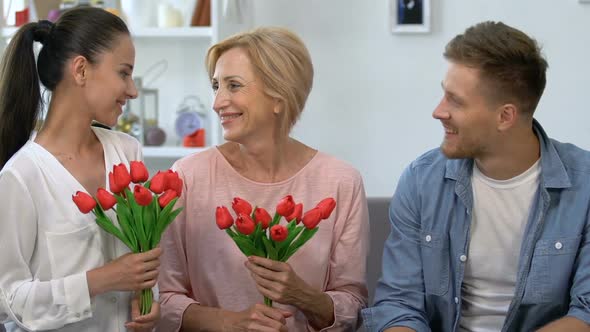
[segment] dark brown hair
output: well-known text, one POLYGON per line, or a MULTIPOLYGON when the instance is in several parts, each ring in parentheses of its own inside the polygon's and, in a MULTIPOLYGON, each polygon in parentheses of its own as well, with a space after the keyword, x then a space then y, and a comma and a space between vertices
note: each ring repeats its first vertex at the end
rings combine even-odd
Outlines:
POLYGON ((90 7, 79 7, 65 12, 55 24, 48 21, 43 21, 26 24, 17 31, 11 40, 3 56, 0 71, 0 168, 23 146, 30 137, 38 118, 41 105, 40 81, 47 90, 53 91, 63 78, 65 62, 78 55, 82 55, 91 63, 96 63, 98 56, 103 52, 111 49, 120 35, 129 33, 125 23, 118 17, 102 9, 90 7), (35 40, 43 45, 39 53, 36 65, 33 47, 35 40))
POLYGON ((524 33, 501 22, 486 21, 468 28, 464 33, 456 36, 446 45, 444 56, 450 61, 479 69, 482 81, 486 84, 484 89, 486 94, 495 101, 514 103, 524 113, 532 116, 543 93, 546 83, 546 72, 548 65, 542 54, 536 41, 524 33))

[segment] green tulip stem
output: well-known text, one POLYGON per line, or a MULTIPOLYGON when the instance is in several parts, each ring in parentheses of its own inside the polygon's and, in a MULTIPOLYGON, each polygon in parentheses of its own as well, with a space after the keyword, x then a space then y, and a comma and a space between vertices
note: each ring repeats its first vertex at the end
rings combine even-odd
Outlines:
POLYGON ((146 315, 150 313, 151 311, 152 304, 153 300, 153 293, 151 288, 146 288, 148 289, 143 289, 140 294, 140 311, 141 315, 146 315))
POLYGON ((272 307, 273 305, 273 301, 269 298, 265 296, 264 299, 264 304, 269 307, 272 307))

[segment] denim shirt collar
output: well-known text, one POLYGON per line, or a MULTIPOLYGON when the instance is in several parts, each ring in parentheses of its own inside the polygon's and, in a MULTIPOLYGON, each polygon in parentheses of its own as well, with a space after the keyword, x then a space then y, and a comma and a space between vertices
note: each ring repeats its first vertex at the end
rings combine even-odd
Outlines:
MULTIPOLYGON (((540 142, 541 162, 541 179, 543 187, 548 188, 566 188, 571 187, 571 182, 564 165, 556 150, 554 145, 537 120, 533 119, 533 128, 540 142)), ((465 190, 470 189, 470 180, 473 168, 473 159, 448 159, 446 163, 445 178, 457 181, 458 188, 458 192, 465 190)))

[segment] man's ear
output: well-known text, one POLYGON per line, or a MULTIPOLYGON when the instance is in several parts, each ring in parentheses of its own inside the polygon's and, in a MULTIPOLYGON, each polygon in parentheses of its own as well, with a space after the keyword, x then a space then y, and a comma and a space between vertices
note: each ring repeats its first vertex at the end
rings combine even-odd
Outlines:
POLYGON ((505 131, 515 126, 519 116, 518 112, 518 108, 514 104, 508 103, 509 104, 504 104, 499 107, 497 111, 498 111, 498 131, 505 131))
POLYGON ((82 55, 77 55, 71 62, 71 69, 73 76, 74 80, 77 85, 84 86, 86 82, 89 66, 88 60, 82 55))

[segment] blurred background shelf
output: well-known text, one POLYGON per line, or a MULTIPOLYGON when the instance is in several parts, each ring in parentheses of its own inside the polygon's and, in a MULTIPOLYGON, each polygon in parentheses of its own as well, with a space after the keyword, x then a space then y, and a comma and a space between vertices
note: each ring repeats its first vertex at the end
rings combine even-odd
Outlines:
POLYGON ((142 28, 132 29, 131 33, 134 38, 155 38, 159 37, 166 38, 212 38, 213 34, 213 29, 210 27, 185 27, 163 28, 158 28, 154 27, 152 28, 142 28))
MULTIPOLYGON (((173 162, 188 155, 206 150, 206 148, 189 148, 177 146, 182 139, 176 131, 176 122, 181 111, 195 112, 203 109, 200 127, 205 130, 205 146, 215 146, 224 141, 218 119, 209 108, 212 103, 211 83, 204 63, 207 50, 216 42, 237 32, 247 30, 253 27, 253 9, 252 0, 240 0, 240 11, 223 11, 225 0, 211 0, 209 5, 203 7, 209 18, 204 20, 208 24, 193 24, 193 17, 198 6, 204 0, 104 0, 105 7, 118 9, 126 21, 135 45, 136 53, 133 75, 134 81, 142 83, 141 98, 129 101, 126 108, 134 115, 144 119, 156 120, 154 124, 166 134, 162 146, 147 146, 142 149, 149 169, 153 171, 169 168, 173 162), (182 14, 174 20, 168 20, 170 12, 162 12, 162 8, 182 14), (204 107, 199 108, 188 102, 196 97, 204 107)), ((39 18, 37 14, 37 5, 53 3, 51 9, 57 9, 60 0, 0 0, 0 56, 18 28, 13 26, 16 21, 16 12, 26 7, 30 9, 29 22, 36 22, 39 18)), ((78 3, 89 3, 91 0, 79 0, 78 3)), ((136 135, 142 135, 135 133, 137 139, 141 142, 146 141, 136 135)), ((41 19, 48 17, 46 12, 41 19)))
POLYGON ((17 27, 3 27, 1 30, 1 36, 4 38, 8 38, 12 36, 17 30, 17 27))

